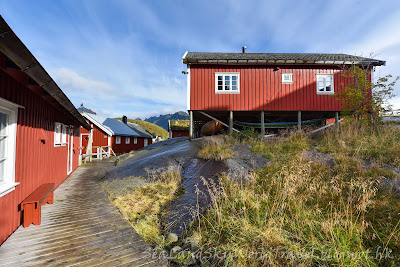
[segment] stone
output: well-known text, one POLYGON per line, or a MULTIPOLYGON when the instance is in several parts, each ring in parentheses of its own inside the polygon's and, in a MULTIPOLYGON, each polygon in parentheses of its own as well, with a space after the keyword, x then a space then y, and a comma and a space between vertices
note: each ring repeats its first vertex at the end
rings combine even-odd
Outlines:
POLYGON ((178 241, 178 235, 174 233, 169 233, 167 239, 168 242, 173 243, 178 241))

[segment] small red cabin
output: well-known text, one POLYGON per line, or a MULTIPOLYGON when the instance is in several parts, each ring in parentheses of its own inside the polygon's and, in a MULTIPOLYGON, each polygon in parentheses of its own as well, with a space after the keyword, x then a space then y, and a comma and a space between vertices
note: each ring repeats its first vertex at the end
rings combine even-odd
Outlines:
POLYGON ((0 138, 0 245, 22 224, 20 204, 40 186, 47 183, 54 183, 56 188, 78 167, 79 126, 90 129, 89 125, 54 81, 1 17, 0 18, 0 138))
POLYGON ((110 118, 103 118, 92 111, 82 106, 78 109, 92 127, 92 131, 88 131, 82 127, 80 133, 80 142, 81 148, 80 153, 82 158, 89 154, 97 157, 103 151, 103 156, 110 156, 110 154, 118 154, 127 153, 134 150, 137 150, 146 146, 152 144, 152 136, 139 126, 135 124, 127 122, 127 118, 124 116, 122 121, 110 118), (86 152, 89 145, 92 148, 90 153, 86 152))
POLYGON ((350 82, 341 75, 346 67, 356 65, 367 69, 372 72, 374 67, 384 65, 385 61, 343 54, 248 53, 243 47, 243 53, 208 53, 186 52, 182 59, 187 66, 187 105, 192 121, 192 126, 196 123, 205 122, 211 118, 219 120, 225 124, 229 123, 233 124, 233 119, 240 122, 255 122, 263 124, 270 122, 288 122, 335 117, 341 110, 341 105, 333 95, 338 92, 350 82))
POLYGON ((189 120, 168 120, 168 127, 169 137, 170 139, 173 138, 189 136, 189 120))

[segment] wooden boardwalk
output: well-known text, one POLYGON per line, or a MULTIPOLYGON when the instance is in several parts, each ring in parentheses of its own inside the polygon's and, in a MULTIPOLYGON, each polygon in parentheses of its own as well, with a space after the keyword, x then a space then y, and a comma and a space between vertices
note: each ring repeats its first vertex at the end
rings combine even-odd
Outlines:
POLYGON ((156 266, 165 265, 150 258, 150 248, 109 201, 106 193, 102 188, 97 180, 96 173, 107 168, 108 162, 100 162, 80 167, 54 191, 54 204, 42 206, 42 222, 40 226, 31 225, 27 228, 19 227, 0 247, 0 266, 71 266, 75 265, 86 266, 156 266))

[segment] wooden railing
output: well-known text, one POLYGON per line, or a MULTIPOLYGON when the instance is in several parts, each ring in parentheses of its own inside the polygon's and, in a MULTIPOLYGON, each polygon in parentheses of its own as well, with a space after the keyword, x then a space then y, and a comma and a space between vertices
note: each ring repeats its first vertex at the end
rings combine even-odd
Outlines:
MULTIPOLYGON (((101 160, 101 159, 110 157, 112 155, 116 156, 115 155, 115 154, 111 147, 109 146, 92 146, 90 150, 92 151, 87 150, 86 153, 81 155, 81 161, 84 162, 90 162, 94 159, 98 159, 101 160)), ((83 147, 84 149, 88 149, 88 147, 83 147)))

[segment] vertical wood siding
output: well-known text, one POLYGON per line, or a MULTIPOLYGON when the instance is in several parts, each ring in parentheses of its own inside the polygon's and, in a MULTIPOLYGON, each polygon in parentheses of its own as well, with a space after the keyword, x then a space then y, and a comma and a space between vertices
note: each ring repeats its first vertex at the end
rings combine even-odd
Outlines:
MULTIPOLYGON (((108 134, 106 133, 94 124, 93 124, 89 122, 90 126, 94 129, 93 132, 93 142, 92 147, 101 146, 108 146, 108 134)), ((84 135, 82 138, 82 147, 86 147, 88 143, 88 140, 83 139, 87 136, 88 138, 88 135, 84 135)), ((87 134, 91 133, 90 132, 81 126, 80 129, 80 133, 87 134)), ((86 154, 86 149, 82 149, 82 154, 86 154)), ((96 149, 94 148, 92 152, 95 153, 96 153, 96 149)))
POLYGON ((0 197, 0 245, 4 242, 22 222, 21 218, 20 203, 42 184, 52 182, 57 186, 63 182, 67 177, 67 146, 54 147, 54 122, 60 122, 67 125, 74 125, 75 129, 73 137, 73 171, 78 167, 79 126, 78 123, 66 114, 53 107, 52 105, 13 78, 7 73, 0 69, 0 97, 25 107, 26 108, 18 110, 17 128, 16 151, 15 181, 20 183, 12 192, 0 197), (39 140, 45 138, 45 143, 39 140))
POLYGON ((126 141, 125 136, 121 136, 121 142, 120 144, 116 144, 115 139, 116 139, 115 136, 113 136, 111 142, 113 151, 118 154, 123 153, 127 153, 134 150, 137 150, 144 147, 144 139, 148 139, 148 145, 152 144, 152 139, 150 138, 137 137, 137 144, 134 144, 134 137, 130 137, 130 144, 126 144, 125 141, 126 141))
POLYGON ((172 130, 172 138, 180 137, 189 136, 189 131, 176 130, 172 130))
POLYGON ((336 93, 348 83, 341 75, 342 71, 340 68, 331 66, 321 67, 281 66, 277 69, 278 66, 239 66, 217 65, 201 65, 193 64, 190 69, 191 77, 190 110, 203 110, 224 111, 228 110, 237 111, 319 111, 341 111, 340 103, 331 95, 317 95, 316 90, 316 74, 334 74, 334 89, 336 93), (240 94, 215 94, 215 72, 240 72, 240 94), (293 84, 282 84, 281 79, 282 73, 293 73, 293 84))

